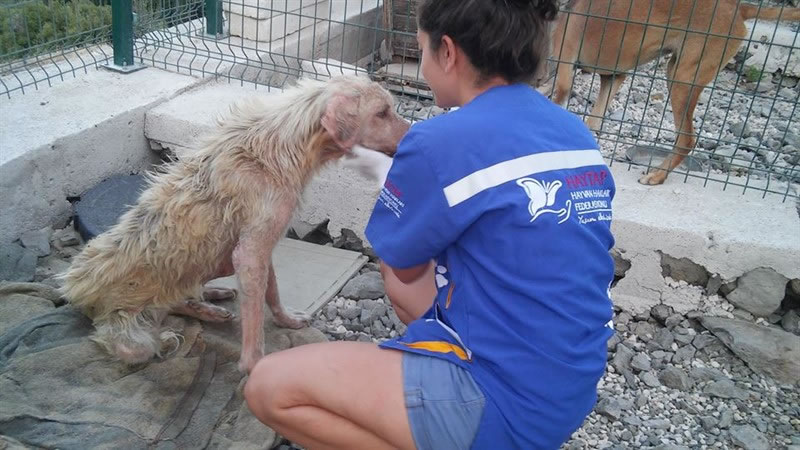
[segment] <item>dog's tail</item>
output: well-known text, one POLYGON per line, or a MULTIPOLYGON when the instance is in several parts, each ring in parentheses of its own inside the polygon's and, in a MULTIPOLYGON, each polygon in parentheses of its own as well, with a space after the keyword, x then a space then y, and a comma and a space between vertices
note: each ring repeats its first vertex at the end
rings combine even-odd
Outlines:
POLYGON ((757 18, 762 20, 787 21, 800 21, 800 8, 792 8, 788 7, 784 8, 778 7, 761 7, 757 5, 745 4, 739 4, 739 10, 744 20, 748 20, 757 18))

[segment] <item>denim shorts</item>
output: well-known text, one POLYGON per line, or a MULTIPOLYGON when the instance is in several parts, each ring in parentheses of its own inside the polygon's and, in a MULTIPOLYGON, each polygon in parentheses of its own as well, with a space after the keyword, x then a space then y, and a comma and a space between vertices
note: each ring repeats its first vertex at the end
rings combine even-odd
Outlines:
POLYGON ((415 445, 418 450, 431 450, 468 449, 476 435, 485 405, 485 397, 468 371, 443 359, 404 351, 402 359, 405 401, 409 422, 415 445))

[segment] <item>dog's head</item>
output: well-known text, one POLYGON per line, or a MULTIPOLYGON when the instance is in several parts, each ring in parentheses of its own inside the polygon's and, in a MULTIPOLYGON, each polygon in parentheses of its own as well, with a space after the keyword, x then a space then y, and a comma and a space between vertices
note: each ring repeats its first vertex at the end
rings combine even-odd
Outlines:
POLYGON ((329 99, 321 121, 323 127, 330 135, 334 143, 345 153, 349 153, 355 145, 379 151, 391 156, 396 152, 397 145, 411 125, 395 112, 395 103, 391 94, 377 83, 364 77, 350 76, 338 76, 329 81, 329 99))

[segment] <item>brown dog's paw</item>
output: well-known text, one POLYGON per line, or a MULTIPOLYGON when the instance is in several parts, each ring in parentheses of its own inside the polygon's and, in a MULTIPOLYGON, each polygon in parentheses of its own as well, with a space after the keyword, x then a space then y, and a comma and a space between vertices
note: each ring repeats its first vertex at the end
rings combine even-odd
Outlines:
POLYGON ((658 185, 663 184, 667 177, 667 172, 662 170, 657 170, 643 176, 638 180, 640 184, 647 185, 658 185))

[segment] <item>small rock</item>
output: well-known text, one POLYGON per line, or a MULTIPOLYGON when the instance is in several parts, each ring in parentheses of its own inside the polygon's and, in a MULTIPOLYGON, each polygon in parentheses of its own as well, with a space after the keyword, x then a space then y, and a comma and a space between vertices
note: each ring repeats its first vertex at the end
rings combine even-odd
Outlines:
POLYGON ((386 314, 387 306, 381 303, 369 300, 362 300, 360 303, 361 309, 360 322, 366 326, 372 326, 372 324, 382 316, 386 314))
POLYGON ((645 405, 649 403, 649 397, 646 393, 642 392, 637 395, 634 403, 637 408, 640 409, 644 407, 645 405))
POLYGON ((628 387, 632 389, 637 389, 638 387, 638 380, 631 369, 625 369, 622 373, 623 376, 628 387))
POLYGON ((328 320, 332 320, 336 318, 338 314, 338 311, 335 304, 330 303, 326 305, 325 311, 325 315, 328 320))
POLYGON ((748 392, 738 389, 733 382, 727 379, 712 382, 705 387, 704 392, 712 396, 725 399, 735 399, 746 400, 749 396, 748 392))
POLYGON ((737 308, 732 311, 733 316, 738 319, 740 319, 746 321, 754 321, 755 317, 754 315, 747 311, 743 309, 742 309, 737 308))
POLYGON ((638 371, 643 371, 645 372, 651 370, 651 362, 649 357, 644 353, 637 353, 632 359, 630 364, 632 368, 638 371))
POLYGON ((778 309, 785 295, 787 278, 770 268, 758 268, 744 274, 738 279, 736 288, 726 296, 728 301, 738 307, 748 311, 756 316, 767 317, 778 309))
POLYGON ((777 312, 772 314, 767 318, 767 321, 771 324, 775 325, 780 323, 783 317, 782 315, 777 312))
POLYGON ((785 314, 781 320, 781 324, 784 330, 785 330, 796 335, 800 335, 800 315, 794 310, 790 310, 785 314))
POLYGON ((672 315, 674 311, 672 307, 668 305, 660 304, 653 307, 650 312, 651 317, 663 325, 665 324, 667 318, 672 315))
POLYGON ((595 409, 598 413, 611 419, 615 421, 621 417, 622 413, 622 408, 620 404, 617 400, 609 398, 604 398, 597 402, 597 405, 595 409))
POLYGON ((694 383, 690 377, 682 369, 672 366, 670 366, 661 371, 658 379, 665 386, 682 391, 688 391, 693 387, 694 383))
POLYGON ((736 444, 742 447, 746 450, 769 450, 770 447, 769 442, 763 434, 751 426, 747 425, 738 425, 731 428, 730 432, 731 440, 736 444))
POLYGON ((701 426, 707 431, 710 431, 719 424, 719 422, 715 417, 711 416, 701 416, 700 419, 701 426))
POLYGON ((661 384, 655 374, 651 372, 643 372, 640 374, 640 378, 648 387, 655 388, 661 386, 661 384))
POLYGON ((690 344, 693 342, 695 335, 690 333, 687 329, 682 328, 678 329, 685 332, 677 332, 674 334, 675 340, 678 344, 682 346, 690 344))
POLYGON ((704 367, 692 367, 689 372, 690 377, 700 383, 708 381, 722 380, 727 378, 723 373, 716 369, 704 367))
POLYGON ((618 313, 616 317, 613 319, 614 323, 615 323, 619 325, 626 325, 630 323, 632 319, 632 318, 631 314, 625 311, 621 311, 623 312, 618 313))
POLYGON ((616 351, 611 363, 618 373, 622 373, 626 370, 631 370, 631 361, 634 356, 634 351, 632 350, 624 344, 617 345, 616 351))
POLYGON ((666 350, 670 350, 673 343, 675 339, 673 334, 669 330, 665 328, 660 328, 655 334, 653 340, 661 349, 666 350))
POLYGON ((652 419, 644 421, 643 426, 649 428, 664 430, 669 430, 671 424, 668 419, 652 419))
POLYGON ((362 240, 357 236, 355 232, 351 230, 346 228, 342 228, 341 233, 333 242, 333 247, 348 250, 359 252, 362 252, 364 248, 362 240))
POLYGON ((610 353, 611 352, 615 351, 616 347, 621 341, 621 339, 617 333, 614 333, 611 337, 607 342, 607 349, 610 353))
POLYGON ((732 121, 729 125, 729 129, 734 136, 739 137, 746 136, 749 132, 749 128, 747 123, 743 121, 739 120, 740 121, 732 121))
POLYGON ((696 350, 693 346, 687 345, 678 349, 672 359, 673 363, 680 365, 681 364, 690 364, 696 353, 696 350))
POLYGON ((23 234, 20 239, 22 246, 33 251, 38 257, 43 257, 49 255, 51 251, 50 242, 52 231, 49 227, 41 230, 31 231, 23 234))
POLYGON ((367 262, 364 266, 365 271, 380 272, 380 267, 377 263, 367 262))
POLYGON ((389 331, 384 325, 381 321, 374 321, 371 326, 371 330, 374 337, 380 339, 385 339, 389 337, 389 331))
POLYGON ((31 250, 14 243, 0 244, 0 281, 13 281, 28 282, 33 281, 36 273, 37 256, 35 252, 31 250))
POLYGON ((716 295, 719 291, 723 283, 721 278, 719 274, 715 274, 710 277, 708 282, 705 288, 706 295, 709 296, 716 295))
POLYGON ((734 415, 733 411, 729 409, 724 409, 720 414, 720 418, 718 426, 723 429, 730 427, 733 423, 734 415))
POLYGON ((340 295, 345 297, 359 299, 374 299, 382 297, 386 294, 382 278, 379 272, 367 272, 351 279, 343 288, 340 295))
POLYGON ((665 322, 666 327, 670 329, 674 328, 675 327, 682 322, 683 322, 684 318, 682 315, 678 314, 674 314, 667 318, 665 322))
POLYGON ((720 342, 715 336, 707 334, 698 334, 693 339, 692 343, 698 350, 702 350, 702 349, 720 342))
POLYGON ((361 315, 361 306, 351 306, 343 309, 339 311, 339 315, 344 318, 350 320, 357 318, 361 315))
POLYGON ((653 325, 647 322, 637 322, 633 327, 632 332, 642 340, 646 341, 652 338, 655 332, 653 325))
POLYGON ((622 422, 626 424, 627 425, 637 427, 642 425, 642 420, 638 417, 633 415, 629 415, 622 418, 622 422))

